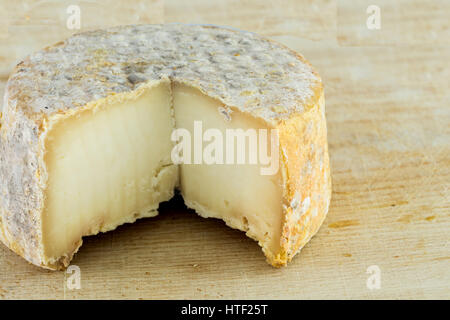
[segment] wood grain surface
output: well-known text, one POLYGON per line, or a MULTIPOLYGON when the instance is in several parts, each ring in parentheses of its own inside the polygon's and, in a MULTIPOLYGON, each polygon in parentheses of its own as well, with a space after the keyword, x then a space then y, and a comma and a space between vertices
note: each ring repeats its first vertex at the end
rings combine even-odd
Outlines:
MULTIPOLYGON (((0 244, 0 298, 94 299, 99 298, 154 299, 158 298, 307 299, 319 298, 356 299, 404 298, 409 299, 450 298, 450 65, 449 26, 450 6, 448 1, 363 1, 354 6, 355 1, 243 0, 217 1, 203 0, 167 1, 124 1, 116 5, 98 7, 91 1, 74 1, 81 6, 83 30, 93 27, 127 23, 195 22, 227 25, 260 33, 299 51, 317 68, 323 79, 326 97, 329 147, 332 168, 333 196, 328 216, 318 234, 286 268, 276 269, 266 264, 259 246, 240 232, 227 228, 222 221, 201 218, 185 208, 179 198, 163 205, 160 216, 120 227, 115 231, 87 238, 72 263, 81 269, 81 290, 70 290, 67 285, 70 274, 42 270, 29 264, 0 244), (381 29, 368 31, 365 24, 368 4, 377 4, 381 9, 381 29), (368 267, 378 266, 381 273, 381 288, 371 290, 367 288, 368 267)), ((38 1, 30 8, 31 1, 16 1, 12 8, 9 1, 0 1, 0 8, 10 7, 0 13, 7 16, 0 28, 0 91, 2 95, 7 77, 16 60, 38 48, 59 40, 53 38, 70 34, 63 19, 50 9, 52 1, 38 1), (51 36, 42 31, 47 28, 54 30, 51 36)), ((61 11, 65 8, 59 1, 61 11)))

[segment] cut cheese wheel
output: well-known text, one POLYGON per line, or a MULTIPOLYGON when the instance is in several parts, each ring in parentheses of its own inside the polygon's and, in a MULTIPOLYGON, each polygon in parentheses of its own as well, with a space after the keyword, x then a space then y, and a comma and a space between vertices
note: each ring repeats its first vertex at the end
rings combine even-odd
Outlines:
POLYGON ((112 230, 121 224, 157 215, 159 204, 172 198, 176 189, 180 190, 186 204, 201 216, 223 219, 230 227, 241 230, 260 244, 269 263, 275 266, 285 265, 317 232, 327 213, 331 194, 323 90, 320 78, 303 57, 281 45, 247 32, 212 26, 170 24, 127 26, 78 34, 28 57, 18 64, 7 83, 0 134, 0 239, 11 249, 35 265, 50 269, 65 269, 81 245, 82 237, 112 230), (174 133, 181 129, 190 136, 192 162, 173 161, 177 143, 174 133), (260 145, 277 165, 272 173, 264 173, 264 164, 247 161, 262 154, 250 148, 254 131, 259 142, 264 132, 266 140, 260 145), (244 133, 244 147, 228 148, 228 142, 220 142, 212 153, 210 142, 221 137, 228 139, 230 132, 244 133), (232 150, 234 161, 218 162, 220 153, 226 158, 232 150), (237 160, 240 152, 244 154, 243 161, 237 160), (205 159, 205 155, 213 155, 213 161, 205 159), (277 143, 272 144, 274 131, 277 143))

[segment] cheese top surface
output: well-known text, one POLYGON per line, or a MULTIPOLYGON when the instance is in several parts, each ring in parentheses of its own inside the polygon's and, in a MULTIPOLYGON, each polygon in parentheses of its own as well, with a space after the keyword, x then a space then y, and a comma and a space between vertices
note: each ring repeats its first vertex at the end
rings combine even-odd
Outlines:
POLYGON ((210 96, 218 99, 225 104, 270 122, 274 122, 302 112, 321 86, 321 81, 318 75, 302 56, 292 50, 252 33, 219 27, 177 24, 160 25, 133 25, 82 33, 33 54, 17 65, 7 84, 5 100, 12 107, 23 110, 30 118, 38 118, 83 106, 91 101, 106 97, 112 94, 134 90, 142 83, 167 77, 174 81, 189 83, 210 96))

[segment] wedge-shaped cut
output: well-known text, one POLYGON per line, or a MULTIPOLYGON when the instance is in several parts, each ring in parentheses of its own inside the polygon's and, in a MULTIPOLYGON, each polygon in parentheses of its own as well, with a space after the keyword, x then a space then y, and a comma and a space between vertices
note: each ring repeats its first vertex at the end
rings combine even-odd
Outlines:
MULTIPOLYGON (((202 138, 198 136, 199 124, 203 134, 212 129, 219 133, 217 138, 222 146, 220 154, 224 156, 213 159, 222 162, 211 164, 206 164, 205 159, 201 159, 201 164, 194 164, 194 147, 191 153, 191 164, 180 164, 180 187, 182 195, 187 206, 193 209, 203 217, 211 217, 223 219, 229 226, 246 232, 248 236, 258 241, 267 255, 271 255, 280 251, 280 241, 283 219, 282 196, 282 183, 280 170, 276 170, 272 175, 263 175, 261 171, 262 165, 259 158, 255 164, 250 163, 250 153, 251 143, 254 143, 254 151, 259 151, 256 144, 262 136, 258 135, 260 128, 268 132, 266 137, 270 138, 271 128, 261 121, 239 111, 229 109, 220 102, 203 94, 198 90, 184 85, 174 84, 174 105, 176 124, 177 128, 187 129, 191 137, 191 147, 202 138), (233 161, 226 164, 227 144, 233 147, 233 161), (244 151, 243 163, 238 163, 237 153, 241 145, 244 151), (247 134, 244 140, 239 140, 236 136, 239 132, 247 134), (197 129, 193 128, 197 122, 197 129), (251 140, 253 136, 258 139, 251 140)), ((204 141, 202 151, 207 150, 208 141, 204 141)), ((270 156, 270 146, 265 147, 270 156)), ((211 138, 210 146, 216 141, 211 138)), ((215 157, 214 152, 210 154, 215 157)))

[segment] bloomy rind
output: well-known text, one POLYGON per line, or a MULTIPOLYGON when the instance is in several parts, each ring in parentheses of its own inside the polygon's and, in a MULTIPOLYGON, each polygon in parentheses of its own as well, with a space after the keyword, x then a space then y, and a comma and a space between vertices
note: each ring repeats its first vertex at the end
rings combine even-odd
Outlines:
POLYGON ((331 184, 324 103, 323 90, 317 90, 319 98, 315 105, 306 112, 282 123, 278 128, 280 133, 280 144, 284 186, 284 222, 281 240, 281 252, 268 262, 275 266, 285 266, 316 233, 320 227, 327 214, 331 196, 331 184))
POLYGON ((41 215, 43 200, 43 191, 40 178, 45 174, 40 169, 42 162, 40 155, 40 132, 39 125, 22 114, 8 98, 8 85, 7 87, 0 136, 0 230, 0 239, 12 250, 34 264, 42 266, 41 259, 42 254, 41 215))

